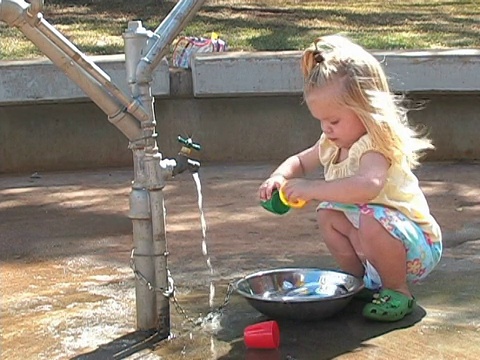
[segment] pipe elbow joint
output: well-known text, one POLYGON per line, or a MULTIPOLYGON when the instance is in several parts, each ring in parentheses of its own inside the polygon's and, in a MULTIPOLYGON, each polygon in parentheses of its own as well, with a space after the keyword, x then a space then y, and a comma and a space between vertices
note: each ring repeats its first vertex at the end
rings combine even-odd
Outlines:
POLYGON ((164 175, 163 178, 168 178, 169 176, 173 176, 173 174, 174 170, 177 165, 177 163, 175 159, 171 159, 165 158, 167 159, 162 159, 160 162, 160 167, 164 175))
POLYGON ((152 64, 148 58, 144 57, 142 58, 141 58, 137 66, 136 71, 136 82, 141 84, 146 83, 151 83, 153 80, 153 73, 152 64))

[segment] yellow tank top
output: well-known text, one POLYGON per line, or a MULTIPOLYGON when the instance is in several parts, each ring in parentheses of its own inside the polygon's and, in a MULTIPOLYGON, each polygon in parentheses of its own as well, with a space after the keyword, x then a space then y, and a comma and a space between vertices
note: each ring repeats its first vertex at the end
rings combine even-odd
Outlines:
MULTIPOLYGON (((424 232, 430 235, 432 242, 441 241, 442 237, 440 227, 430 212, 429 207, 424 194, 419 185, 419 181, 409 167, 406 161, 405 162, 392 164, 388 170, 386 184, 376 198, 372 199, 370 203, 384 205, 396 209, 402 213, 420 226, 424 232)), ((339 148, 322 134, 319 143, 319 154, 320 160, 324 168, 324 175, 326 181, 353 176, 358 171, 361 157, 367 152, 376 150, 375 146, 372 142, 368 134, 362 136, 349 150, 348 158, 340 162, 335 162, 339 154, 339 148)))

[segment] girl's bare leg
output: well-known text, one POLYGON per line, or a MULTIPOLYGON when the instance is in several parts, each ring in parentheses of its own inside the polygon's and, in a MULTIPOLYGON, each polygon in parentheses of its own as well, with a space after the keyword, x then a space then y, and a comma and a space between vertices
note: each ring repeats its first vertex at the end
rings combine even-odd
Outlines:
POLYGON ((357 249, 360 243, 358 237, 357 230, 346 217, 343 212, 326 209, 321 209, 317 211, 317 218, 322 237, 327 247, 342 270, 350 273, 355 276, 360 277, 364 276, 364 268, 361 257, 356 253, 361 253, 360 249, 357 249))
POLYGON ((407 285, 406 264, 406 251, 402 242, 391 235, 372 215, 361 214, 358 235, 362 248, 366 258, 376 269, 382 281, 382 287, 400 292, 409 297, 412 297, 407 285))

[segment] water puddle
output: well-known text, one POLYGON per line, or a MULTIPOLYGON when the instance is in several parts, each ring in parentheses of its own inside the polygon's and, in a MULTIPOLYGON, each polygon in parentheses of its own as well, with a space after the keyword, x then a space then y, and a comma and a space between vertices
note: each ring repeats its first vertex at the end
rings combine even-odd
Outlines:
POLYGON ((126 332, 134 330, 134 301, 133 280, 125 281, 126 269, 119 269, 95 265, 93 260, 88 260, 85 256, 76 259, 25 263, 18 261, 2 266, 2 316, 1 320, 2 336, 2 359, 64 359, 84 351, 93 349, 126 332))
MULTIPOLYGON (((70 358, 87 359, 91 356, 103 356, 102 350, 110 348, 110 355, 127 344, 135 341, 136 326, 134 277, 127 263, 119 268, 110 263, 103 265, 93 256, 70 256, 53 260, 40 259, 16 260, 2 266, 2 315, 1 319, 2 337, 2 359, 44 359, 53 360, 70 358)), ((165 358, 217 358, 228 352, 230 346, 227 342, 215 339, 221 328, 221 314, 214 309, 215 295, 214 272, 207 246, 207 225, 203 208, 203 195, 199 176, 195 173, 194 178, 197 190, 201 230, 201 251, 210 275, 208 293, 194 289, 179 293, 179 301, 187 310, 193 321, 188 321, 172 307, 172 338, 156 344, 161 351, 169 355, 165 358)))
MULTIPOLYGON (((189 316, 194 317, 198 316, 200 321, 196 327, 185 320, 182 315, 172 310, 171 318, 172 328, 171 326, 172 338, 159 343, 154 353, 164 359, 218 359, 228 355, 232 348, 231 342, 240 339, 236 322, 250 318, 251 322, 262 316, 247 306, 243 300, 237 297, 232 297, 222 313, 217 312, 209 306, 207 308, 205 299, 210 296, 206 288, 200 288, 189 289, 188 293, 183 293, 180 287, 178 300, 189 316), (230 310, 231 306, 236 307, 237 304, 246 311, 236 311, 233 315, 236 320, 232 320, 230 310)), ((219 282, 217 287, 228 289, 228 282, 219 282)))

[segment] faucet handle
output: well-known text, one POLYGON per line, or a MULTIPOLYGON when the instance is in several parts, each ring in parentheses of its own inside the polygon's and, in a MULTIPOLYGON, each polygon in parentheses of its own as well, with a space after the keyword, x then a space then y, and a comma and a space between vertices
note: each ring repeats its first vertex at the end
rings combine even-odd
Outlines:
POLYGON ((177 138, 177 141, 181 143, 184 147, 198 151, 202 150, 201 149, 201 145, 198 143, 193 142, 192 138, 188 137, 189 138, 185 138, 179 135, 177 138))

